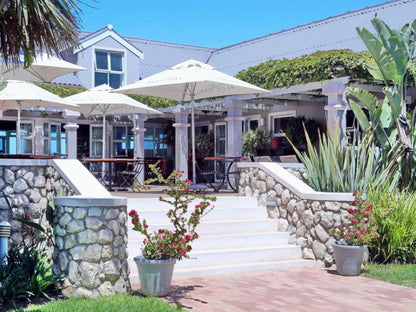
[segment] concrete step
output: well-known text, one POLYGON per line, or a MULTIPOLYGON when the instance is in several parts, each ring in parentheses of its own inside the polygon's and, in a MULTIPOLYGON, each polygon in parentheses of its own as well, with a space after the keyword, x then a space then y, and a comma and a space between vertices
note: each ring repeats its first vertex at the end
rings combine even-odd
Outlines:
MULTIPOLYGON (((260 207, 252 206, 253 207, 235 208, 228 208, 216 207, 203 217, 201 221, 211 221, 234 220, 257 219, 267 219, 267 212, 264 207, 260 207)), ((145 219, 148 224, 160 223, 164 223, 169 222, 167 215, 166 215, 170 207, 162 208, 158 207, 152 210, 148 209, 142 210, 137 208, 136 210, 141 220, 145 219)), ((192 211, 188 211, 187 215, 189 217, 192 211)))
MULTIPOLYGON (((248 231, 251 233, 273 232, 277 231, 277 220, 273 219, 264 219, 262 220, 248 220, 226 221, 204 221, 199 224, 197 228, 197 232, 201 237, 207 235, 237 234, 244 233, 248 231)), ((129 240, 142 240, 142 234, 138 232, 133 230, 133 225, 132 227, 131 222, 128 227, 128 236, 129 240)), ((170 229, 174 227, 170 223, 162 224, 154 224, 150 223, 148 231, 151 232, 161 229, 166 228, 170 229)))
MULTIPOLYGON (((173 276, 173 280, 176 280, 186 278, 210 276, 255 271, 278 270, 297 269, 310 267, 314 267, 315 262, 311 260, 297 259, 292 259, 288 260, 264 261, 233 264, 225 264, 192 268, 182 268, 175 265, 173 276)), ((136 284, 140 283, 136 266, 134 263, 134 271, 131 270, 130 277, 131 284, 136 284)))
MULTIPOLYGON (((210 235, 202 236, 192 243, 192 247, 194 251, 200 251, 214 249, 248 248, 250 247, 283 245, 288 243, 289 237, 289 232, 264 232, 262 233, 248 233, 234 234, 210 235)), ((129 254, 136 254, 141 247, 144 236, 143 238, 136 240, 129 239, 128 246, 129 254)))
MULTIPOLYGON (((217 197, 216 201, 211 203, 217 208, 223 207, 224 208, 244 208, 257 207, 258 203, 257 198, 253 197, 228 196, 224 197, 217 197)), ((141 211, 149 210, 153 210, 156 208, 172 208, 172 205, 162 202, 157 198, 128 198, 128 210, 135 209, 136 211, 143 210, 141 211)), ((189 205, 194 205, 200 202, 200 200, 196 200, 189 205)))
MULTIPOLYGON (((198 251, 189 253, 190 258, 177 261, 176 268, 192 268, 229 264, 247 263, 265 261, 274 261, 292 259, 300 259, 301 255, 300 249, 296 246, 290 245, 281 245, 281 246, 246 248, 220 249, 198 251)), ((135 270, 131 268, 135 265, 133 258, 134 257, 132 254, 129 258, 129 262, 132 273, 135 270)))

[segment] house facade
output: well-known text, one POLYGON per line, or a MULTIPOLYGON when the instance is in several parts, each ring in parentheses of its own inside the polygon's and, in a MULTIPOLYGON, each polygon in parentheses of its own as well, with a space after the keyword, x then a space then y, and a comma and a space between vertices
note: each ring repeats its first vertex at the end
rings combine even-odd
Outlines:
MULTIPOLYGON (((147 77, 191 58, 212 65, 215 69, 234 76, 240 71, 272 59, 290 59, 320 50, 347 49, 362 51, 366 49, 356 31, 356 26, 372 29, 371 20, 376 15, 393 28, 398 28, 416 19, 416 0, 397 0, 383 3, 331 17, 218 49, 122 36, 110 24, 95 32, 80 32, 80 45, 62 57, 88 70, 57 78, 54 83, 90 88, 106 83, 115 89, 119 87, 147 77)), ((330 130, 336 122, 344 129, 348 127, 345 116, 348 107, 343 98, 345 87, 353 85, 347 76, 331 80, 304 84, 281 89, 272 89, 270 93, 256 96, 236 96, 196 103, 196 132, 214 134, 214 155, 241 156, 241 133, 261 126, 271 133, 272 137, 279 138, 289 117, 304 116, 313 119, 324 128, 328 123, 330 130)), ((22 154, 67 154, 70 158, 97 157, 102 156, 102 119, 92 116, 83 116, 76 112, 53 110, 48 111, 24 110, 22 114, 22 154)), ((107 156, 140 156, 170 159, 178 169, 185 169, 188 155, 177 153, 185 147, 174 149, 175 142, 169 139, 173 124, 177 135, 188 135, 190 107, 185 104, 165 109, 163 117, 119 115, 107 120, 109 126, 106 135, 107 156), (143 146, 136 146, 135 142, 143 142, 143 146)), ((0 122, 0 153, 15 154, 16 130, 16 111, 3 111, 0 122)), ((381 87, 371 86, 371 91, 381 93, 381 87)))

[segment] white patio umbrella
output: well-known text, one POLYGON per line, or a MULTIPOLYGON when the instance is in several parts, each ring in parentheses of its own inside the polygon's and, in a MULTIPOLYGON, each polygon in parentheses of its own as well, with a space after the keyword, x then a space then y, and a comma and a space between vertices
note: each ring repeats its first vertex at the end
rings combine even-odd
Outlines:
POLYGON ((16 80, 9 80, 6 87, 0 91, 0 109, 17 109, 18 113, 16 134, 17 138, 17 154, 20 154, 20 112, 22 108, 51 107, 73 109, 77 107, 77 105, 71 104, 60 97, 33 84, 27 82, 16 80))
POLYGON ((0 61, 0 76, 5 79, 20 80, 40 83, 49 82, 58 77, 67 74, 74 72, 86 70, 86 68, 79 66, 63 60, 55 56, 49 56, 45 54, 39 54, 35 59, 31 66, 27 68, 24 68, 22 55, 20 63, 10 63, 6 65, 3 61, 0 61))
POLYGON ((240 80, 216 70, 210 65, 191 59, 170 68, 166 70, 116 90, 115 92, 145 95, 152 96, 161 97, 182 102, 191 102, 192 138, 192 155, 193 181, 196 182, 195 159, 195 136, 194 113, 194 100, 233 95, 257 93, 265 93, 269 91, 240 80))
POLYGON ((150 114, 162 114, 161 112, 135 100, 130 97, 123 94, 115 93, 111 93, 114 89, 107 85, 104 84, 88 90, 65 98, 72 103, 79 105, 75 110, 79 111, 85 115, 98 115, 103 116, 103 158, 105 158, 105 150, 106 115, 113 114, 127 114, 131 113, 150 114))

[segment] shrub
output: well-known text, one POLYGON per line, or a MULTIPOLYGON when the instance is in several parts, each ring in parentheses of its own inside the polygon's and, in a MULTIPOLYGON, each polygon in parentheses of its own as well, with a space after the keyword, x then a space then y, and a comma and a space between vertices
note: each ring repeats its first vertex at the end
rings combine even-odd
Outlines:
POLYGON ((373 216, 378 226, 379 237, 374 242, 373 246, 370 250, 371 254, 375 261, 385 263, 393 262, 402 263, 416 263, 416 193, 407 190, 390 192, 386 184, 369 190, 367 197, 367 202, 372 203, 374 207, 373 212, 373 216))
POLYGON ((37 244, 30 246, 24 245, 15 247, 11 249, 7 257, 7 264, 0 267, 0 279, 1 283, 0 290, 0 303, 15 306, 17 300, 30 300, 31 297, 39 297, 43 296, 48 297, 48 292, 56 291, 55 283, 61 280, 63 276, 54 274, 52 270, 52 266, 45 254, 45 249, 41 249, 37 244))
POLYGON ((242 140, 242 149, 244 153, 254 154, 259 149, 266 149, 270 147, 271 142, 269 133, 263 128, 259 127, 254 130, 251 130, 247 132, 243 133, 242 140))

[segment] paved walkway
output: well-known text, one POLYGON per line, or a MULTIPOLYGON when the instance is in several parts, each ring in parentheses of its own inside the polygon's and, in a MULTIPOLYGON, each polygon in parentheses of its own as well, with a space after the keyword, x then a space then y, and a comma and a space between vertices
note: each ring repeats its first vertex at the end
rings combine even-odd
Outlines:
MULTIPOLYGON (((328 311, 335 312, 356 311, 375 312, 380 311, 399 312, 416 311, 416 289, 405 287, 363 277, 348 277, 340 276, 333 270, 307 269, 298 269, 298 270, 255 272, 209 277, 174 280, 172 293, 163 299, 173 304, 179 304, 184 310, 202 312, 212 312, 271 311, 275 312, 300 311, 328 311)), ((139 285, 132 285, 133 289, 138 289, 139 285)))
MULTIPOLYGON (((172 293, 163 299, 173 304, 179 304, 184 310, 200 312, 240 312, 245 311, 256 312, 265 311, 278 312, 319 311, 344 312, 355 311, 376 312, 380 311, 399 312, 416 312, 416 289, 409 288, 363 277, 349 277, 339 276, 335 270, 307 269, 298 270, 270 271, 255 272, 176 280, 173 281, 172 293)), ((163 186, 153 186, 151 191, 139 192, 114 192, 113 196, 123 196, 131 198, 160 197, 163 186)), ((209 195, 222 196, 233 196, 237 194, 222 190, 219 194, 210 192, 209 195)), ((132 285, 133 290, 139 290, 139 284, 132 285)))

